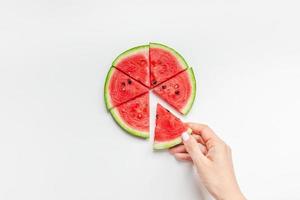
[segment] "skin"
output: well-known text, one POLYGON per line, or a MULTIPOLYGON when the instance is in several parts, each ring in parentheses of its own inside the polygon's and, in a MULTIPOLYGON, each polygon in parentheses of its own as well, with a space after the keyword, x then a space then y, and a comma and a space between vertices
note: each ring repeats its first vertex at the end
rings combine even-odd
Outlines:
POLYGON ((241 192, 235 176, 232 159, 231 151, 230 147, 215 134, 211 128, 206 125, 194 123, 186 123, 193 131, 192 137, 187 135, 183 138, 183 144, 175 147, 169 150, 171 154, 175 156, 175 158, 181 161, 185 161, 192 162, 195 166, 197 170, 198 174, 204 185, 211 195, 217 200, 246 200, 246 199, 241 192))

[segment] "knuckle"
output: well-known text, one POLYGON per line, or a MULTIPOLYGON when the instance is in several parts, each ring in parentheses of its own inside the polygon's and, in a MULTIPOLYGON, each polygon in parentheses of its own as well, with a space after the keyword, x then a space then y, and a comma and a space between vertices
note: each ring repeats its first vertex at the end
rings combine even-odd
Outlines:
POLYGON ((203 126, 203 130, 209 130, 210 129, 208 125, 204 124, 201 126, 203 126))
POLYGON ((232 151, 230 146, 228 144, 224 143, 223 146, 224 150, 230 154, 231 154, 232 151))
POLYGON ((230 146, 228 145, 227 144, 227 148, 230 153, 232 152, 232 150, 230 146))
POLYGON ((224 150, 226 151, 228 149, 228 145, 222 141, 220 144, 220 147, 224 150))
POLYGON ((212 148, 215 144, 214 145, 214 141, 210 140, 208 141, 207 141, 206 145, 208 149, 212 148))
POLYGON ((202 132, 214 132, 212 130, 208 125, 204 124, 202 130, 202 132))

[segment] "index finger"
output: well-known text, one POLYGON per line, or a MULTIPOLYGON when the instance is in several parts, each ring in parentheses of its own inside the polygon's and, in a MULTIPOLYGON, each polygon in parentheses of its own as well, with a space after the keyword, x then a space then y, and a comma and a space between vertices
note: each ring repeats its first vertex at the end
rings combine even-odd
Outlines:
POLYGON ((203 139, 205 143, 209 140, 220 140, 220 138, 215 134, 211 128, 204 124, 192 123, 187 123, 188 126, 192 129, 194 134, 196 134, 200 135, 203 139))

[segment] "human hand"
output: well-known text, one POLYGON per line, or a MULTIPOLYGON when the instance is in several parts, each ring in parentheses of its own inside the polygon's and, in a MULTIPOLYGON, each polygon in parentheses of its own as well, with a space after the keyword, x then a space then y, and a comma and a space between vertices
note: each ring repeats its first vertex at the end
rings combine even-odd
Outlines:
POLYGON ((196 168, 200 178, 204 185, 213 197, 218 200, 246 200, 240 190, 235 176, 234 171, 230 147, 224 142, 214 133, 212 129, 205 125, 193 123, 186 124, 193 130, 192 136, 186 133, 182 135, 183 140, 183 144, 175 147, 169 150, 178 160, 187 161, 193 162, 196 168))

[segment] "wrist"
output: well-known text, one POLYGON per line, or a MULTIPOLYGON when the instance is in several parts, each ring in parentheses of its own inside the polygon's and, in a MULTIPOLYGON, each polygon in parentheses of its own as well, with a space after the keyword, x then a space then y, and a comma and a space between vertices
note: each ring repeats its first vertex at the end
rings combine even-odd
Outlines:
POLYGON ((242 193, 240 192, 241 193, 236 193, 229 196, 221 200, 246 200, 246 199, 242 193))
POLYGON ((216 198, 216 200, 246 200, 246 199, 242 193, 240 192, 242 191, 237 190, 239 191, 234 191, 230 193, 222 195, 222 196, 216 198))
POLYGON ((231 189, 228 189, 219 194, 215 195, 214 195, 216 200, 246 200, 246 199, 240 190, 238 186, 231 189))

